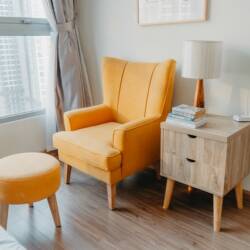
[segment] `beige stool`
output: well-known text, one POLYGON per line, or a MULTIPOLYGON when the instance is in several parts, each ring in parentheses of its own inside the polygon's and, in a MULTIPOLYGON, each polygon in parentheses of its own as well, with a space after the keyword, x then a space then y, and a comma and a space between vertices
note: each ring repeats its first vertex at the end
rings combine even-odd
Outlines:
POLYGON ((57 191, 60 186, 60 164, 58 160, 48 154, 40 153, 22 153, 13 155, 0 159, 0 225, 5 228, 7 227, 8 207, 12 204, 29 204, 33 207, 33 202, 39 201, 47 198, 54 222, 57 227, 61 226, 55 192, 57 191))

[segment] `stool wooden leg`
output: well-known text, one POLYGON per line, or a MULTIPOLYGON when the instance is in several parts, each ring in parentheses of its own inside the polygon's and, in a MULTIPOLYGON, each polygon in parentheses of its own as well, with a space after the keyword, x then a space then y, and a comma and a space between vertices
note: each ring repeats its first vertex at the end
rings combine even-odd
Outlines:
POLYGON ((65 184, 70 184, 70 180, 72 167, 70 165, 64 164, 64 178, 65 184))
POLYGON ((58 208, 56 197, 56 196, 54 193, 53 195, 48 198, 47 197, 48 202, 52 215, 54 222, 56 226, 57 227, 61 227, 60 217, 59 213, 58 208))
POLYGON ((34 204, 33 203, 29 203, 29 207, 32 208, 34 207, 34 204))
POLYGON ((174 180, 168 179, 166 185, 164 200, 163 205, 163 209, 168 209, 170 204, 173 193, 175 182, 174 180))
POLYGON ((243 208, 243 185, 241 181, 235 188, 235 194, 236 196, 237 206, 240 210, 241 209, 243 208))
POLYGON ((116 190, 116 184, 107 184, 107 188, 108 202, 109 209, 113 210, 114 208, 115 210, 115 206, 116 190))
POLYGON ((214 232, 219 232, 221 227, 221 219, 222 211, 223 201, 223 197, 220 197, 216 195, 214 195, 213 198, 213 211, 214 215, 212 216, 214 216, 213 221, 214 219, 214 232))
POLYGON ((5 204, 0 204, 0 225, 4 228, 6 229, 7 227, 8 211, 9 205, 5 204))

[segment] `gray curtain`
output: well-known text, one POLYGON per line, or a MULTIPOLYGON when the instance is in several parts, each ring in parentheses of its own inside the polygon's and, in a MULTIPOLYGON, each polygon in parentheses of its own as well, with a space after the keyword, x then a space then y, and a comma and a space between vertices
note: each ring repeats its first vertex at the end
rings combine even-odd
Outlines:
POLYGON ((55 54, 53 58, 52 65, 54 72, 55 96, 57 119, 58 124, 57 125, 59 130, 63 130, 63 112, 73 109, 92 105, 93 103, 92 95, 89 81, 86 69, 86 66, 80 45, 78 25, 77 22, 77 4, 76 0, 43 0, 48 19, 53 30, 52 38, 54 45, 55 54))

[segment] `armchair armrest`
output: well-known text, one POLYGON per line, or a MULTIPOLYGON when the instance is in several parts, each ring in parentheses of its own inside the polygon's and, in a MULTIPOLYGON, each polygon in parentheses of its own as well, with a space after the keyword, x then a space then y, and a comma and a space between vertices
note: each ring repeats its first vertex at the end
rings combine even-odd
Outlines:
POLYGON ((144 118, 133 121, 123 124, 115 129, 113 133, 113 146, 118 149, 122 152, 122 173, 123 177, 130 175, 139 170, 149 165, 154 163, 159 160, 160 154, 160 128, 161 116, 156 116, 154 117, 144 118))
POLYGON ((65 113, 64 114, 64 121, 65 129, 66 131, 70 131, 96 125, 107 122, 113 121, 113 116, 112 109, 111 109, 106 105, 102 104, 94 106, 80 109, 73 110, 65 113))

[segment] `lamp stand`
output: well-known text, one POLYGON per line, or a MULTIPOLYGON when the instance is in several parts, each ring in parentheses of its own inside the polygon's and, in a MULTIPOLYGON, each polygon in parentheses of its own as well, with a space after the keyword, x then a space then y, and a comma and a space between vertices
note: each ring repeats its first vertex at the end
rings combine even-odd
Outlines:
POLYGON ((204 88, 203 79, 198 79, 196 83, 196 87, 194 101, 193 105, 196 107, 204 108, 204 88))

